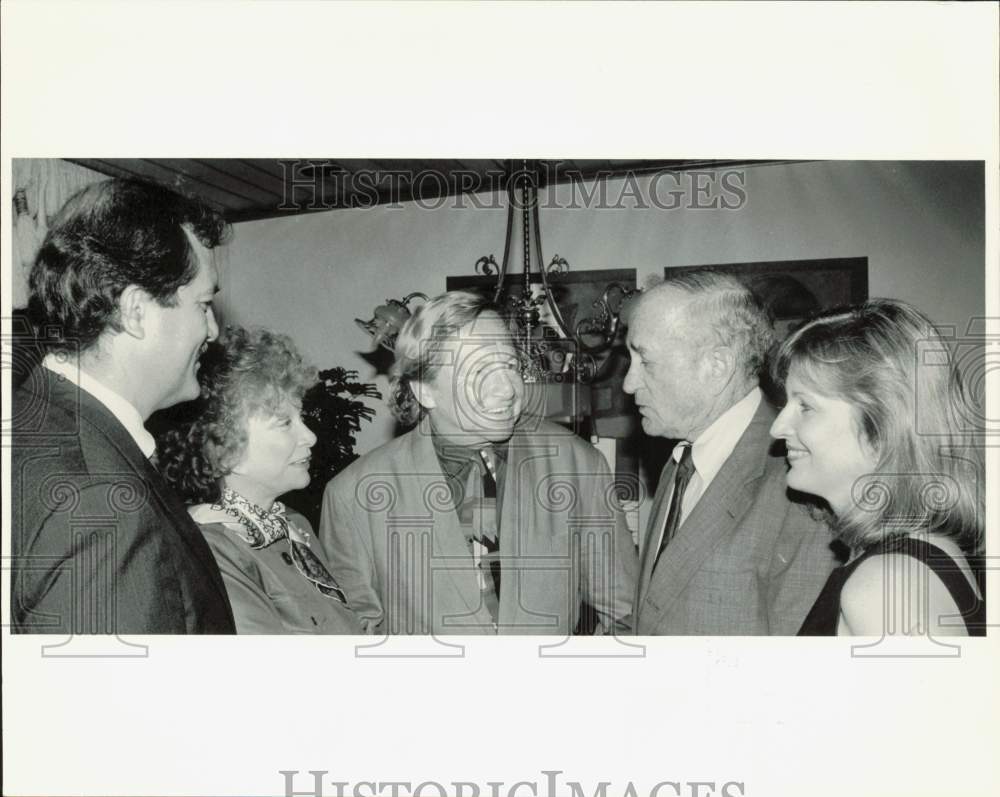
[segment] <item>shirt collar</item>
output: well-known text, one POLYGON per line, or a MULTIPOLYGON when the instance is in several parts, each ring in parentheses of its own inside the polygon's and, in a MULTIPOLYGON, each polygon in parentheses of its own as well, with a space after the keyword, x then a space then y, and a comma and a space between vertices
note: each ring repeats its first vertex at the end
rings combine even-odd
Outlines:
POLYGON ((505 464, 508 456, 508 442, 497 444, 484 443, 480 445, 466 446, 449 442, 436 435, 431 435, 436 455, 445 476, 449 478, 465 477, 470 466, 480 461, 479 452, 483 449, 489 449, 499 470, 505 464))
MULTIPOLYGON (((189 505, 188 510, 189 514, 197 525, 221 524, 236 528, 241 526, 240 522, 234 519, 234 517, 216 504, 206 504, 189 505)), ((307 545, 311 545, 311 537, 310 533, 298 527, 294 518, 286 513, 285 517, 287 524, 287 529, 289 538, 307 545)))
POLYGON ((44 358, 42 364, 49 371, 66 379, 92 396, 111 412, 131 436, 147 459, 155 453, 156 446, 155 440, 145 427, 142 417, 137 409, 126 399, 100 382, 69 359, 62 359, 49 352, 44 358))
MULTIPOLYGON (((692 444, 692 458, 696 470, 705 485, 711 481, 731 454, 756 413, 762 399, 760 387, 754 387, 747 395, 737 402, 712 423, 692 444)), ((675 461, 679 461, 684 443, 676 445, 673 454, 675 461)))

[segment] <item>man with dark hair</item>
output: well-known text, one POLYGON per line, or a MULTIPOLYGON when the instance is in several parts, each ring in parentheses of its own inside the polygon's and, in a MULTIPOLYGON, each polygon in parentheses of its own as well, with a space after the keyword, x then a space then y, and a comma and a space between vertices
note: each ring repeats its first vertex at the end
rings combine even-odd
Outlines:
POLYGON ((635 398, 646 434, 678 442, 660 478, 640 555, 640 574, 634 605, 638 635, 786 635, 796 633, 836 562, 829 546, 833 536, 786 488, 784 452, 773 445, 768 432, 776 414, 759 389, 759 378, 774 336, 770 315, 752 293, 735 278, 709 271, 696 271, 677 276, 648 291, 628 310, 628 343, 631 361, 623 388, 635 398))
POLYGON ((29 312, 49 353, 14 395, 12 427, 12 631, 44 633, 234 633, 232 612, 212 553, 182 504, 150 462, 156 447, 143 423, 155 411, 198 396, 197 367, 204 345, 218 335, 212 304, 218 280, 209 250, 221 243, 228 228, 222 218, 204 206, 161 188, 131 181, 111 180, 91 185, 71 197, 53 221, 31 272, 29 312))

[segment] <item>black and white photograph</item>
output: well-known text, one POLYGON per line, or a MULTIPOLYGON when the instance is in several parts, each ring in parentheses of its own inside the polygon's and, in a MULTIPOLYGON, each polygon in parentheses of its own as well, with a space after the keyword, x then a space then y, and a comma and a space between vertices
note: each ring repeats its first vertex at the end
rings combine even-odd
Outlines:
POLYGON ((3 504, 4 795, 203 794, 511 797, 823 794, 991 794, 999 786, 995 615, 995 463, 998 288, 998 10, 986 4, 811 4, 828 31, 788 4, 389 3, 278 3, 26 4, 4 7, 3 504), (855 36, 844 53, 832 42, 837 29, 855 36), (725 47, 759 36, 749 56, 725 47))

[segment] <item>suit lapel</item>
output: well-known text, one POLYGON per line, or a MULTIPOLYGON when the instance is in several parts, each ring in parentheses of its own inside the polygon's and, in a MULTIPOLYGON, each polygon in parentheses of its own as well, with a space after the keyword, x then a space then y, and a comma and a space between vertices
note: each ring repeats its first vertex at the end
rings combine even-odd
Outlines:
POLYGON ((127 430, 108 408, 85 390, 43 368, 47 376, 51 400, 99 431, 113 448, 128 464, 132 470, 148 486, 150 505, 161 525, 172 527, 195 560, 199 561, 219 593, 224 598, 227 594, 218 566, 208 545, 197 526, 191 521, 185 506, 178 495, 167 485, 162 476, 145 456, 127 430))
MULTIPOLYGON (((472 559, 455 510, 449 497, 448 501, 449 509, 445 510, 441 507, 441 502, 433 502, 433 525, 431 536, 432 557, 447 563, 442 567, 431 567, 432 577, 448 579, 470 612, 475 613, 481 608, 481 596, 476 576, 472 569, 472 559)), ((435 451, 429 427, 424 419, 420 427, 410 433, 411 445, 412 468, 406 472, 421 474, 418 481, 424 506, 430 508, 427 496, 441 492, 448 495, 448 488, 435 451)), ((440 607, 432 610, 436 618, 439 613, 440 607)))
POLYGON ((650 513, 645 536, 641 550, 640 571, 640 576, 636 586, 634 606, 639 606, 648 588, 655 556, 659 532, 664 526, 668 509, 668 498, 672 492, 672 485, 676 471, 676 463, 671 455, 662 469, 650 513))
MULTIPOLYGON (((543 571, 521 566, 515 560, 538 562, 538 557, 554 556, 553 542, 560 534, 555 527, 557 512, 540 501, 536 491, 544 480, 562 472, 565 461, 559 457, 559 439, 536 431, 533 418, 524 415, 515 428, 508 445, 501 519, 500 552, 503 559, 500 604, 500 633, 519 634, 532 632, 524 630, 538 622, 538 613, 532 609, 550 599, 545 591, 543 571)), ((564 606, 567 598, 561 595, 558 602, 564 606)), ((571 617, 576 607, 568 606, 571 617)))
POLYGON ((774 413, 763 399, 750 424, 738 442, 735 448, 666 549, 650 579, 649 588, 655 587, 658 608, 665 614, 720 542, 730 536, 753 502, 755 483, 764 475, 766 462, 762 452, 766 451, 769 440, 768 433, 774 413))
POLYGON ((506 633, 518 633, 518 623, 522 621, 522 604, 526 580, 519 567, 514 564, 514 559, 531 555, 536 551, 534 538, 548 534, 549 526, 538 514, 538 508, 534 500, 534 490, 540 478, 551 471, 553 459, 546 455, 546 449, 532 444, 532 439, 516 426, 508 445, 503 498, 500 516, 501 522, 499 543, 502 560, 500 606, 501 629, 507 628, 506 633), (539 474, 539 462, 544 463, 539 474))
POLYGON ((534 514, 534 491, 539 479, 550 473, 554 460, 550 449, 533 442, 530 436, 524 433, 520 427, 516 427, 508 445, 503 499, 501 509, 500 551, 503 557, 520 556, 531 546, 525 535, 541 535, 548 531, 547 526, 542 528, 534 514))

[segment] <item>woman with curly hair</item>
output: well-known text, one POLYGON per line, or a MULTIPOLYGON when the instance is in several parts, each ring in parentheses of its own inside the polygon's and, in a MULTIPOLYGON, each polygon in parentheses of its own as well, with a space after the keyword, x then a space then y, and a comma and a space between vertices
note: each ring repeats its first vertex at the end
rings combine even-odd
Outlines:
POLYGON ((192 518, 198 523, 218 562, 232 606, 238 633, 362 633, 361 628, 336 580, 331 576, 322 550, 305 518, 287 509, 276 497, 309 484, 310 450, 317 439, 300 418, 303 393, 316 379, 316 370, 306 366, 289 338, 273 332, 230 327, 219 341, 209 345, 200 362, 201 397, 172 415, 173 424, 158 440, 158 462, 167 480, 187 500, 192 518))
POLYGON ((849 563, 833 572, 800 630, 800 635, 982 635, 986 631, 983 591, 969 561, 981 553, 984 524, 984 471, 976 420, 949 347, 927 317, 904 302, 881 299, 845 311, 822 314, 795 332, 783 343, 774 362, 775 381, 784 386, 788 402, 772 426, 771 435, 786 441, 789 487, 824 498, 833 513, 840 540, 851 549, 849 563))

